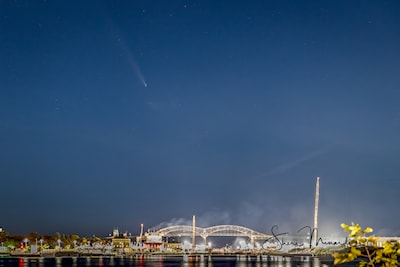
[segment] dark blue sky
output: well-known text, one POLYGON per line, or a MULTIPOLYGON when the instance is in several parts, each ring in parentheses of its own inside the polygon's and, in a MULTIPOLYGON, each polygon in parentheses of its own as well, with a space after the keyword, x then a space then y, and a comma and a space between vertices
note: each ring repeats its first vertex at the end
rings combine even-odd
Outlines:
POLYGON ((291 231, 312 223, 315 178, 321 176, 320 227, 325 232, 340 231, 340 223, 353 221, 375 228, 379 235, 400 235, 399 215, 400 161, 400 3, 395 1, 224 1, 51 1, 18 0, 0 2, 0 225, 9 232, 22 234, 34 231, 51 234, 55 232, 106 235, 115 227, 137 234, 141 222, 147 227, 190 219, 196 213, 199 225, 238 224, 266 232, 276 223, 284 231, 291 231))

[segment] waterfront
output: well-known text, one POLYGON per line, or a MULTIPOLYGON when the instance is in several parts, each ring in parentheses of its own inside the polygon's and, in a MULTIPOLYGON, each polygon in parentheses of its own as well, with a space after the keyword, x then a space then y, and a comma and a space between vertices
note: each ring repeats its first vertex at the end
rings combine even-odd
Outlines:
MULTIPOLYGON (((330 258, 323 258, 304 256, 262 256, 262 257, 239 255, 241 256, 215 256, 211 257, 205 256, 174 256, 152 255, 150 256, 136 256, 126 257, 122 256, 100 257, 52 257, 48 258, 42 257, 33 258, 15 257, 8 257, 0 258, 0 267, 92 267, 117 267, 122 266, 131 267, 172 267, 176 266, 183 267, 293 267, 297 266, 312 267, 329 267, 333 266, 333 260, 330 258)), ((339 265, 345 267, 355 266, 355 263, 339 265)))

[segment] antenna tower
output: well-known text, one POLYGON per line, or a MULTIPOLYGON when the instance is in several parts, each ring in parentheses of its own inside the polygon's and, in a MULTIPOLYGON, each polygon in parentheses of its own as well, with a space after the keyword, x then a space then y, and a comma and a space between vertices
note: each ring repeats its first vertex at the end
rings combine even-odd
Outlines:
POLYGON ((317 177, 316 183, 315 200, 314 217, 314 225, 313 232, 314 242, 316 245, 316 243, 318 239, 318 217, 319 199, 319 193, 320 181, 320 177, 317 177))

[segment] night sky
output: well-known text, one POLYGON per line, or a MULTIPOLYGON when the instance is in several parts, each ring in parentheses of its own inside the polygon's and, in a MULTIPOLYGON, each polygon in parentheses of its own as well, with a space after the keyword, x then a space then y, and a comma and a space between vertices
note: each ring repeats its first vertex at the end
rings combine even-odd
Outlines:
POLYGON ((142 222, 147 228, 190 223, 192 215, 196 215, 198 226, 237 224, 268 233, 273 225, 278 225, 280 230, 293 232, 305 225, 312 225, 316 176, 321 176, 320 203, 320 232, 341 232, 340 223, 354 222, 373 227, 379 235, 400 235, 400 176, 400 1, 178 1, 70 1, 2 0, 0 4, 0 226, 11 234, 44 233, 76 233, 82 235, 108 235, 115 228, 137 234, 142 222))

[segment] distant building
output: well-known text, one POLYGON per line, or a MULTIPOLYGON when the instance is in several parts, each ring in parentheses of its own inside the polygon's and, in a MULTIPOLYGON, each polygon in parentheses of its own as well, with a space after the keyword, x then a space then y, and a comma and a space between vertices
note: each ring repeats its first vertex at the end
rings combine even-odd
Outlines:
POLYGON ((120 231, 116 227, 113 231, 113 235, 111 239, 112 245, 116 248, 125 248, 130 247, 131 241, 130 237, 128 237, 128 235, 126 232, 122 234, 118 232, 120 231))
POLYGON ((150 251, 160 251, 163 244, 162 237, 156 233, 154 232, 149 232, 145 234, 144 239, 145 248, 150 251))
POLYGON ((131 242, 130 238, 120 237, 116 237, 112 238, 112 245, 116 248, 125 248, 130 246, 130 240, 131 242))
POLYGON ((119 236, 119 232, 118 228, 114 228, 113 233, 113 237, 118 237, 119 236))
POLYGON ((177 242, 174 242, 170 243, 164 243, 164 247, 167 251, 171 251, 180 252, 183 250, 182 245, 182 243, 177 242))

